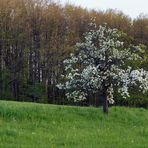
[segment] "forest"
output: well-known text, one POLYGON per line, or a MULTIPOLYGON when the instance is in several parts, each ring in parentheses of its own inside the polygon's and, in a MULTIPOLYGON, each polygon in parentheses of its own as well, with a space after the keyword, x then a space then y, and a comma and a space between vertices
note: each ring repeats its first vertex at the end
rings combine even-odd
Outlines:
MULTIPOLYGON (((90 10, 70 4, 62 5, 55 2, 43 0, 0 0, 0 100, 10 100, 32 102, 42 103, 59 104, 82 105, 88 106, 90 105, 97 106, 101 105, 102 102, 98 94, 90 95, 85 101, 75 102, 66 98, 64 90, 60 90, 57 86, 61 81, 61 75, 65 75, 63 60, 73 53, 75 48, 76 43, 84 41, 84 35, 90 28, 89 24, 94 20, 97 25, 101 25, 105 23, 111 28, 116 28, 125 33, 123 40, 129 44, 131 43, 136 45, 140 44, 145 51, 145 57, 148 58, 148 16, 144 14, 140 14, 135 20, 126 15, 121 11, 109 9, 105 11, 97 11, 92 9, 90 10)), ((137 92, 135 88, 132 88, 130 97, 126 99, 122 99, 118 93, 115 94, 115 104, 120 105, 148 107, 148 93, 144 94, 137 92)), ((148 60, 140 64, 140 67, 148 71, 148 60)), ((134 63, 135 68, 137 63, 134 63)))

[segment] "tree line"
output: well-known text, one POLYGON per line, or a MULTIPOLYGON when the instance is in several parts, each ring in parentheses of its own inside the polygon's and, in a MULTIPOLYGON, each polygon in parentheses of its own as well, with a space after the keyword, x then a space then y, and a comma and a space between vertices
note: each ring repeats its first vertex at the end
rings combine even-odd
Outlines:
MULTIPOLYGON (((144 50, 148 51, 147 47, 148 45, 148 17, 144 15, 140 15, 136 19, 132 20, 131 18, 120 11, 108 9, 107 11, 88 10, 80 7, 69 4, 63 5, 55 2, 43 0, 0 0, 0 99, 23 101, 28 101, 48 103, 67 104, 75 104, 67 100, 66 99, 64 90, 59 90, 56 86, 61 80, 61 76, 64 72, 63 60, 69 56, 74 50, 74 46, 76 43, 84 40, 84 33, 90 29, 88 23, 89 25, 94 17, 95 23, 99 25, 106 23, 109 27, 118 29, 128 34, 128 42, 133 42, 136 44, 140 43, 146 45, 144 50)), ((97 104, 98 96, 89 96, 91 101, 83 102, 83 104, 88 105, 93 104, 93 105, 97 104)), ((147 95, 145 96, 138 96, 138 105, 147 105, 147 95)), ((129 104, 128 101, 119 100, 117 104, 129 104)), ((144 62, 142 66, 148 70, 148 62, 144 62)), ((134 105, 133 99, 129 102, 134 105)), ((133 93, 133 97, 138 95, 133 93)))

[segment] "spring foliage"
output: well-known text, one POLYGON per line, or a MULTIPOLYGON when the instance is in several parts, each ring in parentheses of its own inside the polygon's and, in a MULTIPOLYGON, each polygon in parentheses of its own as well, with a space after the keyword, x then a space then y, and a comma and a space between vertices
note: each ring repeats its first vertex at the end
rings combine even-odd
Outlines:
POLYGON ((121 41, 122 33, 115 29, 110 28, 105 25, 97 27, 94 23, 90 24, 91 30, 85 34, 84 42, 76 44, 76 49, 75 54, 71 54, 68 59, 64 60, 65 68, 65 75, 63 75, 64 82, 57 85, 60 89, 65 89, 67 93, 66 94, 67 98, 72 99, 75 101, 80 101, 86 99, 88 94, 93 92, 94 93, 98 91, 103 92, 105 87, 107 94, 107 99, 110 103, 114 103, 114 91, 116 88, 123 98, 130 97, 129 90, 133 86, 138 88, 138 90, 144 93, 148 90, 148 72, 143 69, 137 68, 136 70, 132 65, 127 63, 131 63, 144 60, 142 56, 143 51, 140 46, 128 45, 125 46, 124 42, 121 41))

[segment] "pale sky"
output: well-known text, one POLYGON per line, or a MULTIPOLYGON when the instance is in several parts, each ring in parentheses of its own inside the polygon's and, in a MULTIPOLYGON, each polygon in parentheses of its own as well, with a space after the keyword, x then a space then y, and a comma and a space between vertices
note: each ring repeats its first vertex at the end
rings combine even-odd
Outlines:
POLYGON ((124 12, 126 14, 133 18, 135 18, 141 13, 148 14, 148 0, 60 0, 62 4, 63 3, 69 2, 75 5, 81 6, 85 8, 89 8, 93 9, 91 8, 98 10, 105 10, 109 8, 120 10, 124 12))

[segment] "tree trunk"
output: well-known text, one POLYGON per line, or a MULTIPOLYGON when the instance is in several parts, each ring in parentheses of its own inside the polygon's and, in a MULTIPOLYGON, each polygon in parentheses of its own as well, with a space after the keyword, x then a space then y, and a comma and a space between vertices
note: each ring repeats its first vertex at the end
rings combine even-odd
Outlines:
POLYGON ((30 48, 29 55, 29 82, 32 84, 34 84, 34 80, 33 73, 34 73, 33 68, 33 58, 32 54, 33 56, 32 49, 33 48, 30 48))
POLYGON ((103 111, 104 113, 108 114, 108 102, 106 92, 103 97, 103 111))
POLYGON ((108 114, 108 106, 107 93, 108 86, 105 85, 105 80, 103 83, 102 95, 103 103, 103 112, 107 114, 108 114))
POLYGON ((48 85, 47 89, 48 103, 51 104, 52 102, 52 89, 51 80, 52 79, 48 78, 48 85))
POLYGON ((18 80, 14 79, 12 83, 12 87, 13 95, 16 99, 18 102, 19 100, 19 85, 18 80))
MULTIPOLYGON (((3 68, 2 55, 2 41, 0 39, 0 85, 1 83, 0 88, 0 94, 1 94, 3 86, 2 88, 2 79, 3 81, 2 76, 2 68, 3 70, 2 66, 3 68)), ((1 97, 2 96, 0 96, 0 97, 1 97)))

